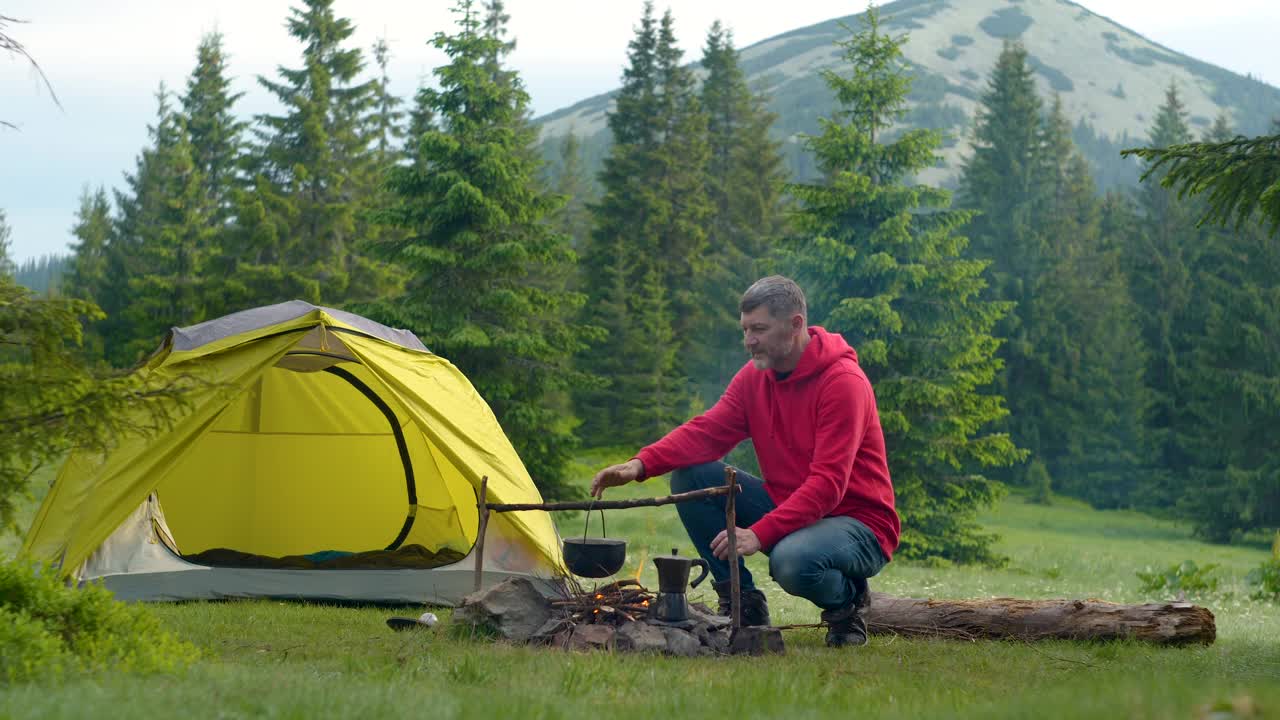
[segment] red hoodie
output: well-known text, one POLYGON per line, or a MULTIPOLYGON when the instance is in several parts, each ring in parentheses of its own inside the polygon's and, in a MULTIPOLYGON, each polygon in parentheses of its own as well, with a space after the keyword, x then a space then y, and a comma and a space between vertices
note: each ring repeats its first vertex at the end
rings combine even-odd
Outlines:
POLYGON ((887 559, 898 545, 900 526, 886 460, 885 445, 872 387, 858 364, 856 354, 841 336, 815 326, 808 328, 810 339, 795 370, 781 381, 772 370, 758 370, 749 362, 737 373, 718 402, 704 414, 689 421, 638 453, 647 477, 661 475, 675 469, 720 459, 748 436, 752 439, 768 492, 776 507, 751 527, 766 552, 787 535, 829 516, 848 516, 863 522, 875 535, 887 559))

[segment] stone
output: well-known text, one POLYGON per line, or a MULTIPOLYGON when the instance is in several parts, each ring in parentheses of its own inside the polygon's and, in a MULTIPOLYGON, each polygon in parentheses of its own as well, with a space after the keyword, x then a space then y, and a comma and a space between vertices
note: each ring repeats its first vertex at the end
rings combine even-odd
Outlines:
POLYGON ((608 625, 574 625, 571 632, 566 648, 574 650, 608 650, 614 648, 617 634, 613 627, 608 625))
POLYGON ((718 628, 706 625, 699 625, 695 627, 694 632, 701 644, 710 650, 719 653, 727 653, 729 646, 729 631, 727 627, 722 628, 718 628))
POLYGON ((771 654, 784 654, 785 650, 781 630, 769 626, 743 626, 732 634, 729 641, 729 654, 743 654, 758 655, 771 654))
POLYGON ((701 654, 702 644, 699 639, 689 632, 678 628, 670 627, 659 627, 661 632, 665 639, 666 645, 665 651, 670 655, 682 657, 693 657, 701 654))
POLYGON ((454 616, 456 620, 478 626, 487 626, 495 630, 505 638, 514 642, 526 642, 545 625, 552 615, 550 603, 527 578, 515 577, 505 580, 485 590, 467 596, 454 616))
POLYGON ((719 615, 706 606, 701 603, 692 603, 690 606, 690 618, 700 625, 708 625, 714 628, 728 627, 731 623, 731 618, 719 615))
POLYGON ((644 652, 665 652, 667 648, 667 640, 662 631, 658 627, 642 622, 629 622, 623 624, 618 630, 616 636, 617 647, 621 650, 644 652))
POLYGON ((553 617, 548 620, 536 631, 530 636, 529 641, 544 643, 553 642, 556 635, 565 630, 569 630, 574 627, 574 623, 566 617, 553 617))

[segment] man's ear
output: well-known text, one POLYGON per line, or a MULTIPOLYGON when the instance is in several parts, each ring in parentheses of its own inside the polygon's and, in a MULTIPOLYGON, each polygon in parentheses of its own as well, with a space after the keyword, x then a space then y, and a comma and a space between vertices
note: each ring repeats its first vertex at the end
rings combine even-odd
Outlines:
POLYGON ((791 317, 791 324, 793 331, 800 331, 806 329, 806 320, 804 315, 796 314, 791 317))

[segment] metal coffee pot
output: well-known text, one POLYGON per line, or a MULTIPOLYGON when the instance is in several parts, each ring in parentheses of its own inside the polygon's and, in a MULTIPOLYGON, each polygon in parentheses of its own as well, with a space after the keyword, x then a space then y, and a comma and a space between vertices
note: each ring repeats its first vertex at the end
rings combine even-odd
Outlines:
POLYGON ((708 576, 709 568, 705 560, 698 558, 679 557, 677 548, 673 548, 670 556, 658 556, 652 559, 658 571, 659 585, 659 593, 656 599, 653 616, 656 621, 671 624, 683 624, 689 622, 689 609, 686 596, 687 587, 696 587, 708 576), (702 573, 690 584, 689 580, 691 570, 694 565, 702 567, 702 573))

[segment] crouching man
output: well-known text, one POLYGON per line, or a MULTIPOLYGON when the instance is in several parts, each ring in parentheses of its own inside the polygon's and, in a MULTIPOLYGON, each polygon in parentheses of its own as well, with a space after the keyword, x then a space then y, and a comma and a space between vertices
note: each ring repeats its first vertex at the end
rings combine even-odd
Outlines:
MULTIPOLYGON (((597 498, 608 488, 671 472, 672 493, 680 493, 724 484, 724 463, 719 460, 747 437, 752 440, 764 480, 740 472, 736 540, 742 592, 742 618, 745 625, 769 625, 768 606, 740 558, 759 552, 768 554, 770 575, 786 592, 809 600, 821 608, 829 646, 864 645, 867 640, 867 627, 859 612, 870 603, 867 579, 881 571, 897 545, 900 527, 873 390, 852 349, 841 336, 807 324, 806 300, 800 287, 790 279, 772 275, 755 282, 739 303, 745 345, 751 357, 710 410, 671 431, 627 462, 605 468, 594 477, 590 492, 597 498)), ((722 615, 729 612, 729 573, 724 498, 720 496, 677 505, 680 518, 698 552, 710 565, 722 615)))

